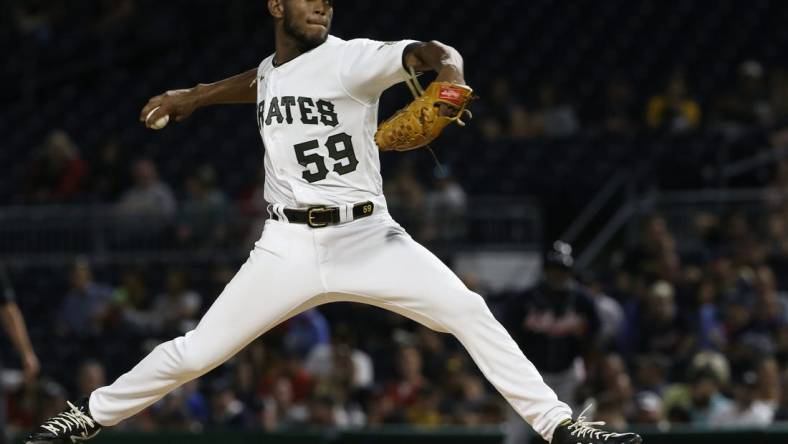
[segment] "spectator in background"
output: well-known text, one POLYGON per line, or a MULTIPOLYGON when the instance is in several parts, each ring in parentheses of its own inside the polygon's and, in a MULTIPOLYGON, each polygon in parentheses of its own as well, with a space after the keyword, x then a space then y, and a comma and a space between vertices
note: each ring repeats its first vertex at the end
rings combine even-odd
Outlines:
POLYGON ((172 333, 181 335, 193 329, 197 325, 200 309, 202 305, 202 298, 197 292, 190 288, 187 273, 178 269, 172 269, 167 272, 165 283, 165 292, 158 295, 154 300, 152 312, 157 330, 167 337, 172 333))
POLYGON ((228 209, 225 195, 218 187, 215 170, 209 165, 203 165, 186 179, 185 187, 186 191, 186 197, 181 204, 181 210, 179 214, 180 221, 178 225, 177 234, 179 242, 186 245, 195 245, 203 247, 220 245, 224 244, 228 235, 228 228, 226 222, 228 209))
MULTIPOLYGON (((772 172, 770 182, 766 185, 768 186, 765 191, 766 193, 775 192, 781 192, 781 194, 788 193, 788 160, 784 159, 780 159, 775 162, 772 172)), ((768 203, 777 211, 778 211, 784 208, 780 205, 785 202, 778 199, 784 195, 779 195, 772 199, 769 199, 768 203)))
MULTIPOLYGON (((297 356, 292 354, 283 354, 281 361, 281 366, 275 371, 270 373, 273 379, 283 376, 289 379, 293 388, 294 396, 297 401, 302 401, 314 394, 316 378, 307 370, 305 361, 297 356)), ((266 371, 266 367, 268 363, 263 363, 263 370, 266 371)), ((270 391, 270 386, 267 385, 266 393, 270 391)), ((347 375, 347 366, 344 369, 347 375)))
POLYGON ((114 138, 110 138, 100 146, 95 158, 91 162, 91 187, 92 193, 97 200, 101 202, 112 202, 118 199, 127 183, 128 177, 128 163, 122 146, 118 140, 114 138))
MULTIPOLYGON (((491 399, 490 395, 486 389, 484 381, 476 374, 465 371, 460 377, 461 383, 461 397, 458 402, 453 402, 454 410, 453 414, 457 423, 464 426, 480 426, 484 424, 497 423, 501 423, 503 410, 495 400, 491 399)), ((427 400, 437 409, 439 403, 427 396, 422 398, 427 400)), ((429 396, 434 393, 428 393, 429 396)))
MULTIPOLYGON (((775 421, 783 422, 788 421, 788 389, 786 389, 781 391, 781 398, 775 414, 775 421)), ((782 387, 788 387, 788 366, 783 365, 782 371, 780 375, 780 379, 782 387)))
POLYGON ((765 427, 772 423, 775 411, 774 406, 756 399, 755 392, 758 378, 754 372, 746 372, 737 378, 733 385, 734 401, 724 405, 710 414, 708 421, 709 425, 716 427, 765 427))
POLYGON ((602 348, 613 346, 615 341, 619 338, 621 332, 624 325, 624 312, 618 301, 605 293, 599 280, 591 274, 586 274, 582 279, 587 294, 593 301, 599 317, 600 323, 600 330, 598 334, 599 343, 602 348))
POLYGON ((671 359, 675 365, 686 364, 695 342, 692 332, 685 320, 678 312, 675 300, 675 290, 672 284, 665 281, 657 281, 650 287, 645 299, 638 309, 638 314, 636 318, 630 319, 631 324, 628 329, 627 333, 634 342, 632 351, 636 354, 657 354, 671 359))
POLYGON ((79 149, 67 133, 62 130, 54 130, 48 136, 44 143, 39 149, 38 153, 31 166, 28 175, 27 196, 29 201, 35 203, 59 203, 73 201, 83 192, 88 170, 87 164, 81 157, 79 149))
POLYGON ((677 72, 669 80, 664 91, 651 98, 648 103, 646 113, 646 122, 651 129, 671 133, 682 133, 697 129, 701 122, 701 114, 700 107, 696 101, 688 95, 686 77, 681 73, 677 72))
POLYGON ((740 64, 738 71, 738 81, 734 90, 719 95, 713 107, 711 119, 716 127, 728 135, 734 137, 750 128, 758 126, 766 126, 772 121, 772 111, 768 96, 768 91, 763 66, 755 60, 748 60, 740 64))
POLYGON ((264 408, 263 401, 264 394, 261 390, 261 382, 263 378, 263 373, 256 359, 249 359, 261 350, 266 350, 257 343, 254 347, 250 347, 249 352, 237 357, 227 369, 227 373, 231 375, 234 381, 235 392, 238 397, 245 405, 249 407, 249 422, 250 426, 257 427, 263 424, 262 408, 264 408))
POLYGON ((199 385, 198 380, 193 380, 180 387, 163 398, 149 409, 151 418, 155 423, 155 427, 167 430, 181 430, 196 433, 203 430, 203 424, 207 422, 209 417, 209 409, 208 402, 198 389, 199 385))
POLYGON ((538 133, 548 138, 560 138, 572 136, 580 130, 580 124, 574 108, 562 95, 558 89, 553 84, 543 84, 539 90, 538 104, 533 117, 538 133))
POLYGON ((443 335, 425 327, 419 327, 416 333, 419 348, 423 351, 423 371, 426 377, 432 380, 439 380, 443 379, 450 366, 454 365, 450 360, 451 355, 446 346, 443 335))
POLYGON ((308 425, 313 427, 328 428, 333 428, 337 426, 337 412, 335 408, 335 401, 329 396, 319 396, 309 400, 308 405, 308 425))
POLYGON ((770 77, 768 98, 770 102, 770 107, 772 114, 772 118, 771 127, 777 130, 773 135, 772 144, 776 146, 784 146, 788 141, 788 131, 785 130, 788 125, 788 69, 784 68, 774 68, 770 77))
POLYGON ((284 345, 286 350, 303 358, 308 355, 313 348, 320 345, 329 345, 331 340, 331 332, 328 322, 318 309, 313 308, 300 313, 286 322, 287 331, 284 338, 284 345))
POLYGON ((756 354, 763 352, 771 352, 771 342, 769 338, 756 330, 754 320, 754 302, 750 293, 742 291, 737 291, 728 295, 724 301, 724 321, 727 345, 725 349, 726 355, 734 367, 749 367, 756 354))
POLYGON ((649 281, 660 278, 671 282, 676 278, 677 269, 680 265, 675 239, 668 227, 667 221, 661 214, 654 214, 647 217, 636 245, 627 252, 622 267, 649 281))
MULTIPOLYGON (((781 369, 788 370, 788 325, 784 325, 777 331, 775 341, 775 358, 780 366, 781 369)), ((783 380, 782 389, 783 396, 788 390, 788 385, 785 385, 783 380)))
POLYGON ((369 355, 361 350, 355 348, 355 341, 348 327, 344 325, 339 325, 330 343, 316 344, 305 358, 304 369, 317 379, 341 380, 349 378, 347 382, 349 388, 354 390, 370 387, 374 381, 374 370, 373 363, 369 355))
POLYGON ((424 241, 431 242, 449 242, 461 240, 465 234, 466 228, 467 195, 458 181, 453 176, 449 166, 439 167, 434 170, 435 180, 434 188, 427 193, 425 200, 425 218, 421 236, 424 241))
POLYGON ((605 92, 605 101, 602 106, 601 119, 601 126, 607 132, 613 134, 630 134, 636 131, 639 127, 639 123, 637 119, 638 111, 631 82, 623 78, 619 77, 608 83, 605 92))
POLYGON ((151 308, 152 303, 146 281, 145 276, 141 270, 128 269, 124 271, 121 279, 121 283, 115 290, 113 294, 113 301, 116 311, 119 311, 119 315, 125 327, 130 327, 135 331, 140 333, 149 334, 154 328, 154 314, 151 308))
POLYGON ((336 399, 329 395, 327 396, 321 392, 317 392, 317 398, 312 398, 315 400, 330 399, 332 404, 333 425, 339 428, 358 428, 364 426, 366 422, 366 415, 359 404, 355 400, 346 396, 348 392, 335 391, 340 396, 336 399))
POLYGON ((759 360, 755 368, 756 383, 753 389, 753 396, 755 400, 762 403, 770 408, 774 412, 779 406, 782 396, 783 388, 781 384, 779 364, 774 357, 766 357, 759 360))
POLYGON ((648 425, 655 426, 663 430, 668 428, 668 424, 664 418, 662 397, 652 392, 642 392, 636 395, 635 402, 635 410, 630 422, 639 425, 648 425))
POLYGON ((715 282, 719 300, 724 307, 732 301, 737 301, 745 305, 750 305, 753 301, 747 282, 741 278, 744 271, 741 267, 745 264, 736 264, 729 252, 723 249, 719 249, 706 263, 705 269, 707 276, 715 282))
POLYGON ((308 411, 306 405, 296 400, 293 391, 292 383, 288 378, 280 377, 275 382, 270 394, 263 399, 263 428, 267 431, 279 431, 291 429, 304 424, 308 418, 308 411))
POLYGON ((165 220, 171 218, 176 210, 176 201, 173 193, 169 186, 160 180, 155 163, 150 159, 144 158, 135 162, 132 168, 133 186, 123 194, 118 204, 118 208, 122 213, 142 216, 147 218, 165 220))
MULTIPOLYGON (((775 273, 778 288, 784 289, 788 287, 788 217, 782 210, 773 209, 768 212, 765 236, 770 242, 769 249, 766 262, 771 266, 775 273)), ((788 167, 786 171, 788 177, 788 167)))
POLYGON ((639 356, 634 363, 634 373, 636 381, 636 386, 639 390, 661 396, 668 384, 667 374, 670 367, 671 359, 668 357, 656 354, 639 356))
POLYGON ((406 158, 400 161, 394 174, 393 178, 384 182, 384 191, 387 198, 387 202, 390 212, 395 219, 401 220, 404 225, 409 226, 410 230, 418 233, 419 223, 424 218, 425 198, 426 191, 417 177, 416 171, 413 162, 406 158))
POLYGON ((216 427, 242 427, 246 425, 249 419, 247 409, 243 402, 238 399, 232 387, 231 382, 225 379, 219 379, 212 382, 210 403, 211 405, 211 415, 209 419, 209 425, 216 427))
POLYGON ((634 390, 624 361, 618 353, 610 352, 593 361, 589 368, 589 377, 588 382, 584 384, 577 399, 582 400, 581 405, 601 405, 593 415, 594 419, 600 419, 609 420, 618 425, 616 427, 626 424, 626 418, 625 413, 631 411, 631 407, 634 390))
POLYGON ((545 257, 543 278, 538 286, 512 300, 505 323, 508 330, 520 347, 541 373, 546 383, 555 391, 559 398, 571 406, 575 404, 576 391, 584 378, 584 358, 594 353, 600 323, 594 302, 574 278, 572 269, 574 261, 569 244, 557 241, 545 257))
POLYGON ((79 367, 77 375, 77 386, 78 394, 77 398, 80 399, 87 397, 95 390, 100 387, 106 385, 106 376, 104 366, 96 360, 86 360, 79 367))
MULTIPOLYGON (((407 422, 414 425, 422 427, 436 427, 441 425, 445 422, 441 410, 441 406, 442 396, 441 392, 430 387, 426 387, 421 389, 414 403, 409 407, 405 413, 407 422)), ((472 423, 478 423, 475 413, 478 408, 473 404, 464 403, 457 406, 456 410, 457 422, 464 425, 469 425, 472 423)))
POLYGON ((703 277, 697 284, 695 291, 694 321, 697 334, 697 345, 699 349, 705 350, 709 349, 718 350, 722 350, 725 345, 725 334, 723 320, 723 315, 720 309, 718 298, 717 288, 714 281, 708 277, 703 277))
POLYGON ((765 70, 762 64, 756 60, 747 60, 742 62, 738 69, 739 79, 739 101, 745 105, 741 108, 744 112, 742 116, 745 121, 763 127, 769 126, 775 124, 775 115, 772 105, 770 94, 770 86, 765 74, 765 70))
POLYGON ((721 219, 719 215, 712 211, 704 210, 697 210, 691 217, 692 221, 691 226, 691 234, 687 235, 682 241, 682 256, 693 273, 699 273, 701 266, 710 260, 719 249, 722 240, 721 219))
POLYGON ((8 404, 9 407, 8 424, 17 429, 30 427, 34 423, 40 420, 58 412, 66 401, 68 395, 63 387, 59 384, 46 378, 41 378, 38 384, 28 385, 24 386, 23 389, 14 393, 8 404))
POLYGON ((391 400, 392 404, 398 408, 405 410, 416 404, 423 389, 427 388, 431 384, 425 377, 423 373, 421 352, 418 348, 412 345, 405 345, 399 350, 397 365, 398 375, 397 379, 389 382, 386 386, 385 392, 387 397, 391 400))
POLYGON ((604 396, 599 399, 596 407, 596 411, 594 415, 594 420, 604 422, 609 429, 613 431, 623 431, 628 427, 626 415, 626 408, 621 404, 620 400, 614 397, 608 397, 604 396))
MULTIPOLYGON (((709 425, 709 419, 730 408, 731 401, 722 394, 721 389, 727 382, 724 368, 715 361, 696 360, 690 368, 686 383, 675 384, 666 390, 664 395, 665 409, 671 422, 682 423, 687 423, 704 426, 709 425)), ((720 356, 724 367, 728 363, 720 356)))
POLYGON ((312 373, 315 377, 314 396, 331 399, 335 423, 340 426, 362 425, 364 420, 363 413, 358 409, 354 399, 359 387, 359 382, 354 375, 356 367, 353 357, 354 351, 346 344, 335 344, 332 350, 332 361, 330 371, 319 374, 312 373))
POLYGON ((386 424, 401 424, 405 422, 404 412, 398 408, 393 399, 387 396, 384 389, 376 387, 371 393, 367 402, 367 426, 378 426, 386 424))
POLYGON ((90 265, 85 259, 78 259, 72 266, 70 281, 71 287, 60 309, 58 322, 61 334, 68 336, 90 336, 97 335, 102 332, 112 293, 112 288, 107 285, 95 282, 90 265))
POLYGON ((788 324, 788 296, 783 292, 778 291, 776 278, 774 273, 770 267, 766 265, 758 265, 753 270, 751 282, 754 294, 756 307, 755 321, 757 325, 756 329, 774 336, 778 329, 784 325, 788 324))
POLYGON ((518 101, 516 95, 512 90, 510 81, 506 77, 500 76, 493 79, 490 85, 489 99, 484 102, 488 105, 479 111, 480 121, 478 126, 485 140, 491 142, 509 138, 520 139, 531 137, 533 131, 531 127, 530 118, 523 107, 518 101))

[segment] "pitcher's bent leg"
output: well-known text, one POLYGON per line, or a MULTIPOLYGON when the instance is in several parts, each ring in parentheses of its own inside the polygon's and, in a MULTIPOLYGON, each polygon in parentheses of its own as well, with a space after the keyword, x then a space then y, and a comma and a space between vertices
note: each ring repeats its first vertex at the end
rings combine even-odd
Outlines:
POLYGON ((572 412, 568 405, 558 400, 554 391, 547 386, 536 368, 525 356, 506 330, 494 317, 481 297, 467 289, 454 289, 452 307, 446 310, 445 314, 439 314, 440 321, 463 345, 484 374, 509 402, 512 406, 545 440, 550 441, 556 427, 566 419, 571 419, 572 412))
MULTIPOLYGON (((288 260, 288 253, 279 254, 258 246, 208 311, 195 329, 185 335, 159 345, 130 371, 117 379, 113 384, 98 389, 92 393, 89 402, 89 409, 94 419, 104 426, 111 426, 139 412, 179 386, 210 371, 231 357, 257 337, 280 322, 313 304, 313 297, 321 292, 322 287, 316 272, 312 272, 306 260, 288 260)), ((309 258, 312 253, 300 251, 302 257, 309 258)))
POLYGON ((435 330, 451 333, 461 342, 485 376, 507 400, 517 412, 543 437, 549 441, 556 427, 563 421, 571 418, 571 411, 544 382, 536 368, 525 356, 506 330, 493 316, 482 297, 468 290, 456 275, 437 258, 405 234, 392 235, 390 230, 381 230, 386 239, 378 239, 377 235, 367 234, 365 241, 366 251, 359 255, 363 260, 348 257, 336 266, 327 286, 333 290, 362 297, 361 301, 386 308, 409 317, 435 330))

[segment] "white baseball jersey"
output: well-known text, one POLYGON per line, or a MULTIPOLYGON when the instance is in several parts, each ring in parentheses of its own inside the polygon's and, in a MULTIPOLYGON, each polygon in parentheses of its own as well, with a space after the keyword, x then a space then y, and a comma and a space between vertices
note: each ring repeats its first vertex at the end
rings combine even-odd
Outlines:
POLYGON ((408 74, 404 67, 402 58, 405 47, 415 41, 382 42, 365 39, 345 40, 330 35, 325 43, 279 66, 273 66, 273 55, 263 60, 258 69, 257 86, 257 120, 265 151, 265 198, 270 203, 295 208, 317 205, 346 205, 370 200, 378 207, 385 207, 378 151, 374 138, 378 120, 378 104, 381 93, 391 86, 406 79, 408 74))

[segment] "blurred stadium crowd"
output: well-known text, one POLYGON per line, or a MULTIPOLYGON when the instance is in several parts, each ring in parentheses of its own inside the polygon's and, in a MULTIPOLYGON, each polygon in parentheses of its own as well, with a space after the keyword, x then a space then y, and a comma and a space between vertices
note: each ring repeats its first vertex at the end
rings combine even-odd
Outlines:
MULTIPOLYGON (((718 1, 712 9, 688 1, 668 7, 656 1, 556 2, 541 0, 530 3, 520 23, 505 14, 519 2, 503 1, 494 8, 467 3, 467 16, 451 15, 452 27, 433 27, 437 36, 428 35, 420 17, 405 25, 380 17, 375 28, 354 22, 371 8, 363 2, 337 8, 336 29, 382 39, 402 37, 439 38, 459 47, 481 95, 469 133, 451 132, 439 155, 451 168, 434 174, 428 157, 417 153, 383 160, 390 209, 424 243, 465 240, 462 227, 469 195, 539 195, 549 223, 564 224, 613 172, 645 161, 654 163, 647 185, 675 189, 708 186, 716 180, 708 166, 788 146, 788 67, 777 57, 788 41, 784 25, 788 12, 775 1, 718 1), (492 48, 456 33, 459 28, 490 36, 503 26, 513 34, 492 48), (618 33, 640 31, 654 37, 631 39, 618 33), (474 10, 490 18, 472 23, 474 10), (521 63, 507 63, 516 54, 521 63)), ((230 0, 217 19, 214 2, 172 2, 160 7, 146 0, 92 1, 72 9, 52 1, 3 2, 2 45, 23 47, 40 59, 10 60, 7 73, 20 88, 2 95, 20 99, 0 121, 5 140, 0 198, 15 205, 102 204, 156 223, 116 227, 130 240, 138 229, 161 229, 160 241, 178 247, 216 248, 253 242, 260 225, 235 227, 226 214, 236 210, 260 220, 265 218, 259 150, 251 114, 229 110, 205 112, 194 121, 152 136, 135 127, 137 107, 158 90, 208 80, 256 65, 270 29, 261 6, 230 0), (172 54, 156 48, 159 40, 172 42, 172 54), (39 73, 67 66, 60 78, 39 73)), ((788 162, 783 161, 756 171, 739 185, 763 188, 765 200, 755 211, 694 211, 690 230, 675 231, 669 219, 657 212, 644 219, 632 241, 616 244, 593 270, 573 271, 569 251, 560 243, 546 256, 541 284, 526 291, 492 292, 479 284, 478 276, 463 276, 468 286, 479 292, 561 397, 577 407, 595 400, 594 418, 620 430, 632 425, 765 426, 788 417, 788 162)), ((337 304, 313 309, 277 327, 224 366, 182 388, 120 427, 134 430, 183 429, 225 426, 278 430, 308 426, 357 427, 392 423, 478 425, 503 423, 512 415, 456 341, 371 307, 337 304)), ((17 384, 7 396, 9 424, 24 429, 60 410, 65 400, 84 396, 119 375, 156 344, 191 329, 238 267, 232 259, 196 265, 95 264, 86 256, 67 269, 21 267, 10 270, 46 374, 34 385, 17 384)), ((410 2, 390 2, 403 15, 410 2)), ((420 6, 437 12, 440 1, 420 6)))

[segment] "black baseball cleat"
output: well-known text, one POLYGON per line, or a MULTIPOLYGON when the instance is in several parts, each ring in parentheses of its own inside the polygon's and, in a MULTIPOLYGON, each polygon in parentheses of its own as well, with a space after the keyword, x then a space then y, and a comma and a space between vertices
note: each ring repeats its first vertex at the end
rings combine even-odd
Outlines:
POLYGON ((97 435, 101 431, 101 426, 92 418, 88 409, 88 399, 83 399, 75 405, 70 402, 67 402, 69 409, 58 414, 49 419, 36 429, 26 439, 24 444, 72 444, 90 439, 97 435))
POLYGON ((605 425, 603 421, 593 422, 586 421, 584 414, 588 409, 587 407, 578 417, 575 421, 568 420, 558 426, 555 431, 550 444, 641 444, 642 442, 640 435, 633 433, 617 433, 604 431, 596 428, 596 426, 605 425))

